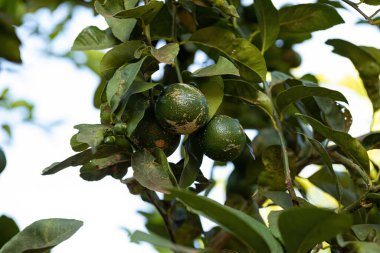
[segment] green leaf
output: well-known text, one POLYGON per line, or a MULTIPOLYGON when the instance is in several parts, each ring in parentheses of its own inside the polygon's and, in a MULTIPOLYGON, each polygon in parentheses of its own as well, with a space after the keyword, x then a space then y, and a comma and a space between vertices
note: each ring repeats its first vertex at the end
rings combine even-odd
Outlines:
POLYGON ((325 149, 323 145, 318 141, 312 138, 306 137, 309 142, 311 143, 314 148, 320 155, 323 161, 323 162, 329 170, 330 173, 335 183, 336 191, 338 196, 338 200, 340 204, 342 200, 342 187, 336 174, 333 168, 332 162, 330 157, 328 153, 325 149))
POLYGON ((173 185, 166 170, 162 166, 161 164, 157 162, 155 157, 150 153, 146 150, 141 150, 136 152, 132 155, 131 162, 134 173, 133 174, 136 180, 143 186, 151 190, 160 192, 165 193, 170 193, 167 189, 172 187, 173 185))
POLYGON ((360 47, 353 44, 347 41, 342 40, 338 39, 331 39, 325 43, 334 47, 333 53, 334 52, 338 54, 351 60, 351 61, 359 73, 362 80, 368 96, 372 103, 375 112, 377 110, 380 108, 380 82, 379 78, 380 70, 380 53, 379 49, 368 47, 360 47))
POLYGON ((279 93, 276 99, 276 103, 278 108, 280 112, 284 111, 289 105, 301 99, 312 96, 327 97, 334 100, 344 102, 348 104, 348 102, 344 95, 337 91, 321 87, 296 86, 294 86, 279 93))
POLYGON ((280 31, 279 15, 278 11, 273 4, 271 0, 255 0, 254 3, 255 10, 258 21, 262 43, 261 51, 263 53, 269 48, 273 45, 277 38, 280 31))
POLYGON ((119 154, 115 154, 105 158, 94 159, 84 165, 80 170, 80 175, 84 180, 91 181, 96 181, 100 180, 106 176, 110 175, 117 179, 124 177, 127 172, 130 165, 130 155, 119 154))
POLYGON ((129 62, 135 60, 135 51, 142 47, 144 45, 142 41, 132 40, 133 41, 128 41, 121 44, 117 45, 107 52, 102 59, 100 63, 100 72, 106 79, 110 79, 118 68, 124 64, 129 62))
MULTIPOLYGON (((265 197, 273 201, 273 203, 274 203, 285 209, 291 208, 293 206, 291 197, 286 192, 280 191, 267 191, 262 193, 265 197)), ((272 211, 271 213, 273 213, 272 211)))
POLYGON ((351 227, 351 229, 359 240, 364 241, 375 232, 376 240, 379 244, 379 240, 376 235, 380 235, 380 225, 378 224, 356 224, 351 227))
POLYGON ((198 250, 182 246, 174 243, 165 238, 152 233, 148 234, 144 232, 140 231, 135 231, 131 236, 130 238, 131 242, 138 243, 143 242, 147 242, 153 245, 170 249, 176 252, 185 253, 196 253, 205 252, 202 250, 198 250))
POLYGON ((239 71, 233 63, 227 59, 221 56, 219 56, 217 63, 203 68, 201 68, 195 71, 192 75, 196 77, 205 77, 214 76, 227 75, 231 75, 240 76, 239 71))
POLYGON ((89 145, 87 143, 79 142, 77 139, 77 138, 79 134, 80 133, 77 133, 73 135, 70 140, 70 143, 72 150, 78 152, 83 151, 89 148, 89 145))
POLYGON ((202 165, 203 155, 202 149, 201 149, 199 136, 195 135, 191 135, 183 142, 184 152, 184 163, 179 182, 179 186, 182 188, 186 188, 190 186, 197 178, 200 172, 200 166, 202 165))
POLYGON ((307 207, 300 207, 298 208, 288 209, 281 212, 278 217, 277 221, 278 231, 279 229, 283 241, 288 252, 297 253, 305 253, 312 249, 315 245, 324 241, 330 239, 336 235, 349 229, 352 224, 353 220, 351 215, 346 213, 337 214, 329 210, 307 207))
POLYGON ((380 5, 380 0, 362 0, 362 2, 366 3, 364 4, 373 5, 380 5))
POLYGON ((354 138, 350 135, 344 132, 335 131, 318 121, 311 117, 305 115, 299 114, 294 114, 298 117, 303 119, 313 127, 313 129, 326 138, 327 138, 334 142, 342 149, 344 153, 350 157, 360 166, 362 170, 368 173, 369 171, 369 158, 366 150, 358 140, 354 138))
POLYGON ((235 34, 228 30, 223 29, 218 27, 207 27, 197 31, 190 37, 189 41, 198 44, 213 48, 225 54, 240 64, 239 69, 242 76, 246 76, 253 75, 256 79, 261 81, 265 80, 267 71, 265 60, 260 51, 246 39, 236 37, 235 34))
POLYGON ((363 146, 368 150, 375 149, 380 149, 380 132, 375 132, 377 133, 372 133, 364 137, 364 138, 362 142, 363 146))
POLYGON ((128 90, 135 79, 146 57, 145 57, 135 63, 130 63, 125 64, 118 69, 110 80, 106 88, 106 94, 108 103, 111 107, 111 111, 114 112, 118 108, 120 103, 123 99, 127 100, 129 96, 133 94, 128 94, 128 90))
POLYGON ((248 247, 256 252, 264 253, 268 252, 276 252, 280 253, 283 252, 281 245, 278 242, 273 236, 267 227, 258 221, 243 212, 227 206, 224 206, 215 201, 203 196, 199 196, 187 191, 178 189, 171 189, 172 194, 177 197, 192 209, 193 212, 206 217, 215 222, 234 235, 248 247))
POLYGON ((197 86, 205 96, 208 104, 208 119, 211 120, 214 115, 223 101, 224 91, 224 85, 222 77, 218 76, 213 76, 211 77, 197 78, 196 81, 197 86))
POLYGON ((71 237, 83 224, 83 222, 77 220, 52 218, 54 219, 45 219, 37 221, 28 226, 23 230, 17 234, 0 249, 0 253, 11 253, 16 252, 20 253, 27 252, 43 253, 52 248, 71 237))
POLYGON ((352 252, 361 253, 375 253, 380 252, 380 245, 376 243, 367 242, 363 242, 353 241, 349 243, 351 249, 355 251, 352 252))
POLYGON ((4 169, 5 169, 7 161, 6 158, 5 154, 1 147, 0 148, 0 175, 1 173, 4 169))
POLYGON ((124 109, 122 116, 122 122, 125 122, 127 125, 127 136, 130 137, 137 126, 143 117, 145 113, 145 110, 149 107, 150 103, 148 98, 144 96, 140 96, 140 94, 133 94, 135 95, 131 95, 124 109))
POLYGON ((96 11, 104 17, 107 23, 112 31, 113 35, 121 41, 126 42, 128 41, 137 21, 134 19, 120 19, 112 17, 115 13, 128 9, 133 8, 137 4, 138 0, 130 0, 126 1, 122 0, 110 1, 105 1, 102 4, 99 0, 94 3, 96 11))
POLYGON ((135 8, 131 9, 124 10, 116 13, 112 16, 114 17, 122 19, 132 19, 130 18, 138 19, 142 20, 143 24, 146 25, 150 24, 151 22, 160 10, 164 4, 162 1, 158 1, 152 0, 153 1, 149 1, 146 5, 139 6, 135 8))
POLYGON ((227 79, 224 83, 224 89, 225 95, 236 97, 250 104, 259 106, 262 109, 272 118, 274 110, 271 99, 267 95, 256 88, 253 84, 238 80, 230 79, 228 82, 227 79))
POLYGON ((3 214, 0 218, 0 249, 15 235, 19 232, 19 229, 17 225, 13 219, 8 217, 4 215, 3 214))
POLYGON ((94 26, 90 26, 82 30, 75 40, 71 50, 88 50, 105 49, 113 46, 119 44, 118 40, 114 37, 110 29, 102 30, 94 26))
POLYGON ((104 134, 109 128, 110 127, 99 124, 80 124, 73 127, 79 131, 76 136, 76 140, 81 143, 85 143, 89 146, 94 149, 95 148, 102 143, 104 138, 104 134))
POLYGON ((312 4, 301 4, 290 6, 285 7, 279 10, 280 23, 281 27, 281 32, 292 33, 308 33, 320 30, 324 30, 329 28, 338 24, 344 23, 344 21, 333 7, 323 4, 316 3, 312 4))
POLYGON ((88 149, 70 157, 61 162, 54 163, 48 167, 43 170, 42 175, 47 175, 54 174, 68 167, 82 165, 94 159, 106 157, 112 154, 121 153, 131 153, 131 150, 126 148, 122 149, 120 147, 108 145, 99 145, 95 151, 88 149))
POLYGON ((19 63, 23 62, 22 61, 20 51, 21 42, 16 33, 12 23, 8 20, 6 15, 1 15, 0 18, 0 39, 1 43, 0 52, 0 59, 3 58, 12 62, 19 63))
POLYGON ((174 64, 176 58, 179 52, 179 47, 178 43, 170 43, 166 45, 158 49, 157 49, 153 47, 151 48, 151 52, 152 56, 158 60, 159 62, 169 64, 174 64))

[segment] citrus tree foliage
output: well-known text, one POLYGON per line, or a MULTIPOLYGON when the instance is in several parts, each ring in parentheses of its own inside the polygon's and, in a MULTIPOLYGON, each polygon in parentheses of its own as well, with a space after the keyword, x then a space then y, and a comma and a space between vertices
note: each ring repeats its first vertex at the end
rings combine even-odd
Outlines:
MULTIPOLYGON (((96 12, 104 18, 109 26, 104 31, 94 26, 84 28, 74 42, 72 50, 107 50, 99 63, 98 71, 103 79, 93 99, 100 110, 99 124, 81 124, 74 127, 79 131, 69 141, 76 154, 43 170, 43 175, 49 175, 71 166, 80 166, 80 175, 84 180, 95 181, 110 176, 125 184, 131 193, 152 204, 157 212, 140 214, 147 218, 146 226, 149 233, 135 231, 130 238, 135 242, 146 241, 160 248, 164 247, 177 252, 316 252, 323 248, 336 252, 378 252, 380 247, 378 239, 380 216, 378 205, 380 197, 379 168, 370 159, 366 151, 380 148, 380 134, 372 131, 361 137, 353 137, 348 132, 352 122, 347 100, 340 92, 320 86, 314 75, 294 76, 291 70, 301 64, 301 58, 294 46, 311 39, 313 33, 345 23, 336 9, 348 7, 361 11, 359 5, 349 1, 322 1, 276 7, 270 0, 257 0, 246 6, 237 1, 217 0, 143 1, 133 0, 95 0, 94 5, 96 12), (213 179, 206 176, 200 168, 205 154, 216 160, 214 165, 223 166, 230 160, 235 168, 226 180, 226 201, 223 205, 208 197, 214 185, 213 179), (190 72, 189 69, 198 50, 203 51, 214 64, 190 72), (314 165, 319 169, 307 179, 298 176, 309 165, 314 165), (210 230, 203 229, 200 219, 201 215, 218 224, 210 230), (166 159, 177 147, 181 157, 174 161, 166 159), (311 185, 325 193, 316 201, 311 185), (248 130, 257 130, 257 135, 251 140, 244 133, 248 130), (162 75, 156 79, 151 76, 161 68, 162 75), (324 208, 327 200, 334 203, 334 207, 324 208), (269 210, 269 216, 263 216, 261 210, 269 210), (128 170, 132 170, 131 177, 126 178, 128 170)), ((346 57, 356 68, 376 112, 380 107, 380 49, 352 44, 339 38, 331 38, 326 43, 338 57, 346 57)), ((366 4, 379 5, 380 1, 362 1, 366 4)), ((373 17, 364 16, 369 23, 375 23, 373 17)))

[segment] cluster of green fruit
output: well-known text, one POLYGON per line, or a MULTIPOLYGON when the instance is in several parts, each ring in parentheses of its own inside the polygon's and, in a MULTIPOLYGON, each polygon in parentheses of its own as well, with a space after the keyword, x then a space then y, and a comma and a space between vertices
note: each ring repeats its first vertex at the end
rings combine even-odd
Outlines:
MULTIPOLYGON (((238 120, 225 115, 216 115, 210 121, 208 115, 208 104, 205 96, 200 90, 193 86, 181 83, 168 85, 159 96, 153 108, 147 109, 144 116, 137 126, 130 138, 134 145, 140 148, 151 150, 158 147, 162 149, 167 156, 171 155, 177 148, 180 142, 180 136, 183 134, 199 134, 201 147, 205 155, 214 160, 221 161, 227 161, 232 160, 239 156, 245 147, 246 141, 246 136, 244 131, 238 120)), ((116 123, 113 128, 114 135, 122 135, 126 133, 127 129, 127 124, 123 123, 116 123)), ((105 143, 115 142, 115 136, 109 136, 104 139, 105 143)))

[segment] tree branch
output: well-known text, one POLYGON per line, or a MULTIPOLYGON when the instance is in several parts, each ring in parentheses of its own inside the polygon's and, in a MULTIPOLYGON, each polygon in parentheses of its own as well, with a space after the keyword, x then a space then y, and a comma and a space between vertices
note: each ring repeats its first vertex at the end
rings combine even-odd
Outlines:
POLYGON ((369 23, 373 25, 377 25, 380 24, 380 20, 376 20, 378 21, 373 20, 373 17, 380 12, 380 9, 374 12, 373 14, 369 16, 364 13, 359 7, 359 4, 362 2, 356 3, 355 3, 349 0, 341 0, 350 6, 354 9, 365 18, 368 22, 369 23))

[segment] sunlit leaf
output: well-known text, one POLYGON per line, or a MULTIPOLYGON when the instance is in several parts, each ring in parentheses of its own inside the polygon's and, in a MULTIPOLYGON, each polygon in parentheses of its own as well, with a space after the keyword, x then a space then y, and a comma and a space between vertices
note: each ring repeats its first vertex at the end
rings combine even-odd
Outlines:
POLYGON ((37 221, 28 226, 23 230, 17 234, 0 249, 0 253, 11 253, 16 252, 20 253, 27 252, 43 253, 52 248, 71 237, 84 223, 81 221, 69 219, 61 219, 55 218, 53 219, 46 219, 37 221))
POLYGON ((77 140, 77 138, 79 134, 80 133, 77 133, 75 134, 71 137, 70 142, 71 147, 73 150, 74 151, 78 152, 83 151, 89 148, 89 145, 86 143, 81 142, 77 140))
POLYGON ((363 171, 369 172, 369 158, 366 150, 358 140, 354 138, 350 135, 344 132, 332 130, 332 129, 324 125, 320 122, 311 117, 305 115, 299 114, 294 114, 299 118, 303 119, 312 126, 315 131, 334 142, 343 150, 343 152, 351 158, 360 166, 363 171))
POLYGON ((106 79, 110 79, 117 69, 124 64, 129 62, 135 59, 135 51, 140 48, 144 45, 142 41, 131 40, 118 45, 114 47, 105 54, 100 63, 100 72, 106 79))
POLYGON ((237 38, 234 33, 228 30, 223 29, 218 27, 207 27, 197 31, 190 37, 189 41, 194 43, 198 43, 218 50, 225 54, 242 65, 238 67, 242 76, 242 71, 246 71, 251 75, 256 76, 257 80, 265 80, 267 70, 266 67, 265 61, 259 50, 252 44, 248 40, 241 38, 237 38))
POLYGON ((264 52, 270 47, 271 47, 276 40, 278 36, 280 29, 279 15, 277 10, 274 6, 271 0, 255 0, 254 3, 255 10, 258 21, 262 43, 261 51, 264 52))
POLYGON ((121 41, 126 42, 128 41, 137 21, 134 19, 120 19, 111 17, 116 13, 124 10, 133 8, 137 4, 138 0, 130 0, 126 1, 122 0, 112 1, 103 1, 103 3, 98 0, 94 4, 95 10, 104 17, 107 23, 112 31, 113 35, 121 41))
POLYGON ((91 148, 95 148, 96 147, 103 142, 105 130, 106 131, 110 127, 99 124, 80 124, 73 127, 79 131, 76 136, 76 140, 79 142, 88 144, 91 148))
POLYGON ((243 212, 227 206, 224 206, 215 201, 203 196, 199 196, 185 190, 175 189, 171 189, 172 194, 177 197, 192 209, 192 211, 206 217, 215 222, 234 235, 252 250, 263 253, 276 252, 280 253, 283 252, 282 248, 278 241, 273 236, 267 227, 258 221, 243 212))
POLYGON ((156 58, 159 62, 164 63, 170 64, 174 64, 176 58, 179 52, 179 47, 178 43, 170 43, 158 49, 156 49, 153 47, 151 48, 151 52, 152 56, 156 58))
POLYGON ((110 80, 107 86, 106 91, 107 100, 111 107, 112 111, 115 111, 118 107, 122 99, 127 99, 131 94, 127 94, 128 90, 135 79, 146 57, 145 57, 135 63, 129 63, 125 64, 118 69, 110 80))
POLYGON ((90 26, 82 30, 75 40, 73 46, 72 45, 72 50, 86 50, 105 49, 113 46, 119 44, 118 40, 114 37, 110 29, 102 30, 94 26, 90 26))
POLYGON ((329 28, 338 24, 344 23, 344 21, 333 7, 323 4, 315 3, 313 4, 299 4, 285 7, 279 10, 280 23, 281 27, 281 32, 294 33, 308 33, 320 30, 324 30, 329 28))
POLYGON ((151 23, 151 22, 160 10, 164 4, 162 1, 158 1, 152 0, 147 3, 147 4, 130 9, 124 10, 116 13, 112 16, 114 17, 122 19, 130 19, 132 18, 137 19, 141 19, 145 25, 147 25, 151 23))
POLYGON ((221 56, 219 56, 217 63, 203 68, 201 68, 193 72, 193 76, 200 77, 216 76, 223 75, 231 75, 240 76, 239 71, 233 63, 227 59, 221 56))
POLYGON ((234 5, 230 4, 229 1, 225 0, 206 0, 210 3, 215 7, 219 9, 226 14, 233 17, 239 17, 239 15, 234 5))
POLYGON ((155 157, 150 153, 146 150, 142 150, 135 152, 132 156, 131 164, 134 172, 133 174, 136 180, 143 186, 151 190, 166 193, 170 193, 167 189, 172 187, 173 185, 167 172, 160 163, 157 162, 155 157))

